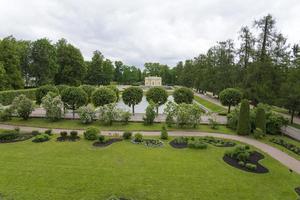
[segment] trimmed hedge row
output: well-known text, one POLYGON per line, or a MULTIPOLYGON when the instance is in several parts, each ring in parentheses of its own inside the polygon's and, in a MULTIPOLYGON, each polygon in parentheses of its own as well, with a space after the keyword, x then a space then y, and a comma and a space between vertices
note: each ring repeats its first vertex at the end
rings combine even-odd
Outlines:
POLYGON ((35 100, 35 94, 36 90, 35 88, 33 89, 26 89, 14 90, 0 91, 0 104, 5 105, 9 105, 13 102, 14 98, 22 94, 26 96, 28 98, 32 100, 35 100))

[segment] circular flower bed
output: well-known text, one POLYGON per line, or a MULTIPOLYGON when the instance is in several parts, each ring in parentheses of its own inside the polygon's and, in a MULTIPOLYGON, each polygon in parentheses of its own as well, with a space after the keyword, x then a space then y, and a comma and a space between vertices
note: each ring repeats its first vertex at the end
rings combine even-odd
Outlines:
POLYGON ((0 134, 0 143, 11 143, 15 142, 24 141, 29 139, 33 137, 34 136, 30 133, 19 133, 21 132, 17 129, 15 130, 8 130, 2 131, 4 132, 0 134))
POLYGON ((169 144, 174 148, 179 148, 179 149, 183 148, 187 148, 188 144, 188 138, 186 137, 181 137, 183 136, 179 137, 178 137, 172 140, 169 144))
POLYGON ((116 142, 119 142, 123 140, 122 138, 108 138, 110 139, 106 139, 102 141, 98 141, 93 143, 93 146, 98 147, 105 147, 110 145, 116 142))

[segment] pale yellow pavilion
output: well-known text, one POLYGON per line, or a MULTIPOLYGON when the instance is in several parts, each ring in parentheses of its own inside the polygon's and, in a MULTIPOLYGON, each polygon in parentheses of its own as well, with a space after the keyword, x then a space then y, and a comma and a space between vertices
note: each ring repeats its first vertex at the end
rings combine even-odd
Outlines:
POLYGON ((161 86, 162 84, 162 78, 160 77, 152 76, 148 76, 150 77, 145 77, 145 86, 161 86))

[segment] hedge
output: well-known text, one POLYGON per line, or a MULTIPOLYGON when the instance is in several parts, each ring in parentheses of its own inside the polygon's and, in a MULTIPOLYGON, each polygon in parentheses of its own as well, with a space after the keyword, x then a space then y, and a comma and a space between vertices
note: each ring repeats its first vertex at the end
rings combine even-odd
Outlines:
POLYGON ((23 94, 28 98, 32 100, 35 100, 35 95, 36 89, 21 89, 19 90, 14 90, 0 91, 0 104, 5 105, 10 105, 14 99, 16 97, 22 94, 23 94))

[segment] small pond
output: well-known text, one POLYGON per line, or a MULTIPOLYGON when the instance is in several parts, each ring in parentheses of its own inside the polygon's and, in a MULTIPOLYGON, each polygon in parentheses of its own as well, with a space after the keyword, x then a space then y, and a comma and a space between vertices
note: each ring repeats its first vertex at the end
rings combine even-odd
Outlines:
MULTIPOLYGON (((137 105, 135 105, 135 113, 145 113, 146 107, 147 107, 149 103, 147 101, 145 96, 143 96, 142 101, 137 105)), ((132 108, 124 104, 124 101, 123 103, 122 98, 119 99, 121 100, 117 103, 117 107, 131 112, 132 110, 132 108)), ((165 104, 160 106, 158 112, 160 113, 158 114, 163 114, 164 108, 165 108, 165 104)), ((168 101, 172 101, 173 103, 173 96, 168 96, 168 101)))

